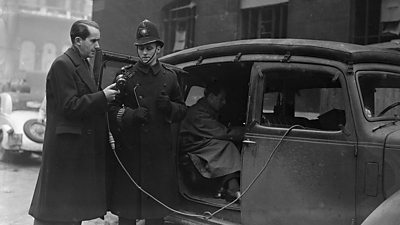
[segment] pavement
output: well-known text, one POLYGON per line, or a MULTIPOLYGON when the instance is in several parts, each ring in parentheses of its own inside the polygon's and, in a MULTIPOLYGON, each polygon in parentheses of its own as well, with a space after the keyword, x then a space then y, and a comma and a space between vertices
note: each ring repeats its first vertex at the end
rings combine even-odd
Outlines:
MULTIPOLYGON (((12 157, 12 158, 0 161, 0 225, 29 225, 33 224, 33 218, 28 213, 28 212, 36 183, 41 162, 40 156, 33 155, 29 158, 24 158, 12 157)), ((118 217, 110 213, 105 216, 105 220, 97 219, 83 222, 82 225, 118 225, 118 217)))

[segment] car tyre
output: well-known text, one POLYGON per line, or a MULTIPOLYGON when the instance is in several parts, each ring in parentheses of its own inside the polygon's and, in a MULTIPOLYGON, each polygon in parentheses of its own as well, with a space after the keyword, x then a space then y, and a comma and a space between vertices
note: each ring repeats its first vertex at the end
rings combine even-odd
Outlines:
POLYGON ((43 138, 39 137, 32 133, 30 129, 33 125, 38 124, 42 125, 43 123, 40 122, 36 119, 33 119, 26 121, 23 127, 24 132, 27 137, 31 140, 38 143, 43 143, 43 138))
POLYGON ((3 161, 8 159, 9 158, 9 154, 1 145, 1 143, 3 139, 3 132, 4 131, 0 130, 0 160, 3 161))

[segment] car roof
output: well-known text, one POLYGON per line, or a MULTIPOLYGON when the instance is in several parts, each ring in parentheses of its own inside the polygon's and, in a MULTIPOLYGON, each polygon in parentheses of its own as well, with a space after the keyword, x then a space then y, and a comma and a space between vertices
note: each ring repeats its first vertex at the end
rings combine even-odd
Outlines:
POLYGON ((381 48, 395 50, 400 51, 400 39, 394 39, 388 42, 386 42, 370 44, 368 46, 381 48))
POLYGON ((340 42, 318 40, 296 39, 250 39, 243 40, 224 42, 205 45, 182 50, 162 57, 160 60, 166 63, 173 64, 177 64, 195 60, 222 56, 237 55, 237 56, 249 54, 268 54, 279 55, 302 56, 314 57, 338 61, 346 63, 383 63, 396 65, 400 65, 400 53, 396 51, 370 46, 366 46, 340 42))

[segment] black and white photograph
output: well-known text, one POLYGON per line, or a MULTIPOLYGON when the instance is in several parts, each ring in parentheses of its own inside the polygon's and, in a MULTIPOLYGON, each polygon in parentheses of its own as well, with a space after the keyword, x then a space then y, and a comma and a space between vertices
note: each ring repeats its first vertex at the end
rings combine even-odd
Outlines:
POLYGON ((400 225, 400 0, 0 0, 0 225, 322 225, 400 225))

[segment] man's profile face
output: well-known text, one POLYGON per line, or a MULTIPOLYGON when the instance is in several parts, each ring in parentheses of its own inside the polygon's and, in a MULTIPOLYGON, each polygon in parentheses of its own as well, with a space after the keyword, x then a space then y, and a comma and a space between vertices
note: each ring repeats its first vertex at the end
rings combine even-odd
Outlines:
POLYGON ((137 46, 137 49, 138 55, 140 59, 143 63, 151 65, 155 64, 157 59, 157 55, 159 52, 160 47, 158 47, 156 43, 148 43, 150 44, 141 45, 137 46))
POLYGON ((84 40, 78 37, 77 44, 78 44, 78 48, 82 57, 85 58, 91 58, 95 56, 96 50, 98 48, 100 48, 99 42, 100 38, 100 30, 94 27, 88 26, 89 31, 90 35, 85 39, 84 40))
POLYGON ((221 92, 217 95, 215 95, 212 93, 210 94, 209 99, 208 101, 212 108, 217 112, 221 110, 226 103, 226 92, 224 91, 219 91, 221 92))

